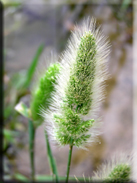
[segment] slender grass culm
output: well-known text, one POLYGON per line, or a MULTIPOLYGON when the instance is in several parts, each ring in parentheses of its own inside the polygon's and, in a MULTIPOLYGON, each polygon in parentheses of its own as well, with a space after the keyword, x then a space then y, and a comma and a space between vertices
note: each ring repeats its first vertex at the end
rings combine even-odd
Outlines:
MULTIPOLYGON (((43 118, 40 114, 40 107, 43 106, 44 106, 45 110, 50 104, 51 94, 54 90, 54 83, 56 83, 56 75, 59 73, 60 65, 59 63, 51 63, 42 77, 40 77, 40 80, 32 91, 31 103, 30 104, 31 116, 33 120, 33 122, 31 126, 34 126, 34 130, 36 128, 43 123, 43 118)), ((47 149, 47 153, 50 167, 53 175, 53 180, 55 177, 56 182, 58 182, 58 177, 55 162, 52 153, 49 141, 47 132, 45 130, 45 137, 47 149)), ((34 180, 34 155, 33 150, 34 152, 34 147, 32 146, 34 143, 31 145, 30 143, 30 155, 31 163, 32 177, 33 179, 31 180, 34 180)), ((31 129, 29 133, 31 137, 31 129)), ((33 141, 34 141, 34 137, 33 136, 33 141)), ((35 134, 33 133, 32 133, 32 135, 35 134)))
MULTIPOLYGON (((22 102, 16 105, 15 109, 24 116, 28 118, 28 122, 29 146, 30 165, 31 171, 31 181, 35 181, 37 177, 36 178, 35 167, 35 136, 37 128, 42 124, 44 120, 42 116, 40 114, 40 109, 42 105, 44 108, 44 109, 48 108, 49 104, 50 104, 51 94, 54 90, 54 84, 56 81, 56 76, 59 72, 60 68, 60 64, 52 61, 52 58, 50 58, 50 63, 49 67, 45 70, 41 71, 39 78, 38 75, 35 82, 31 90, 31 95, 30 108, 26 108, 28 107, 23 103, 22 102)), ((49 162, 50 168, 52 175, 54 181, 58 182, 58 175, 55 161, 53 157, 52 152, 49 141, 48 135, 46 131, 45 132, 45 137, 47 150, 47 154, 49 162)), ((54 58, 53 56, 54 60, 57 60, 54 58)))
POLYGON ((54 140, 61 146, 69 145, 69 152, 67 169, 66 178, 67 183, 69 179, 69 175, 71 160, 73 146, 84 148, 86 144, 87 145, 95 140, 95 137, 100 133, 96 129, 98 122, 98 114, 101 102, 104 98, 104 91, 105 81, 108 75, 107 68, 107 63, 109 51, 109 44, 106 37, 102 33, 101 28, 96 28, 95 19, 86 18, 80 26, 76 26, 74 30, 68 43, 67 48, 62 55, 61 60, 61 67, 60 72, 57 76, 57 81, 55 85, 55 90, 52 94, 50 106, 47 110, 42 109, 42 114, 45 119, 46 123, 46 129, 52 140, 54 140))

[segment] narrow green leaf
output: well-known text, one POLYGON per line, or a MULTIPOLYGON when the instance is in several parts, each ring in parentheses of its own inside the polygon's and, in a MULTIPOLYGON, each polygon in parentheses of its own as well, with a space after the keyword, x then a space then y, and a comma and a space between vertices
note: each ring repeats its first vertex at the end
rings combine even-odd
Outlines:
POLYGON ((28 181, 29 179, 23 175, 18 173, 17 172, 14 176, 15 179, 22 181, 28 181))
POLYGON ((44 49, 44 45, 40 45, 31 63, 29 68, 28 69, 28 70, 17 72, 18 73, 13 74, 12 79, 11 77, 12 84, 17 90, 21 91, 25 89, 29 86, 30 83, 32 78, 35 71, 35 69, 38 63, 40 57, 44 49))
POLYGON ((22 102, 18 103, 15 107, 16 112, 17 111, 24 116, 30 119, 31 119, 31 113, 29 108, 22 102))
POLYGON ((25 83, 27 79, 26 76, 27 70, 24 70, 13 74, 11 80, 11 84, 16 90, 21 91, 26 88, 24 88, 24 83, 25 83))
POLYGON ((38 63, 40 57, 44 49, 44 45, 42 45, 44 44, 40 45, 34 57, 34 59, 33 59, 31 64, 27 72, 26 79, 25 84, 24 82, 24 87, 28 87, 32 78, 33 75, 35 71, 35 69, 38 63))

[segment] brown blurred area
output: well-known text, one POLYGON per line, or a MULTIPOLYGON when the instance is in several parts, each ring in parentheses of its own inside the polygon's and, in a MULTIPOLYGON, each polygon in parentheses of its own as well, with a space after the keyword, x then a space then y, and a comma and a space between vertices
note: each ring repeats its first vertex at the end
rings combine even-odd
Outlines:
MULTIPOLYGON (((88 16, 96 18, 97 26, 101 24, 104 33, 110 41, 111 47, 111 52, 109 57, 108 68, 110 76, 106 83, 106 98, 101 108, 99 116, 102 116, 102 126, 100 130, 104 133, 98 137, 98 142, 91 144, 87 151, 75 148, 74 148, 72 156, 72 162, 70 172, 70 176, 82 176, 83 174, 86 176, 91 176, 94 170, 105 160, 109 160, 112 155, 116 152, 121 152, 130 153, 132 150, 132 142, 133 138, 132 133, 133 122, 132 115, 132 87, 133 83, 132 78, 132 36, 133 32, 132 23, 132 5, 128 5, 125 9, 121 9, 121 4, 94 4, 87 1, 80 3, 44 3, 39 3, 31 1, 28 3, 24 1, 20 6, 16 7, 9 6, 5 9, 4 20, 4 48, 6 52, 4 60, 4 70, 5 74, 4 78, 5 86, 7 86, 10 81, 10 76, 14 73, 28 68, 35 53, 38 47, 41 43, 45 43, 45 51, 43 54, 52 50, 60 54, 64 50, 71 32, 74 28, 75 23, 79 23, 83 18, 88 16)), ((10 166, 11 172, 19 172, 27 176, 30 174, 30 169, 28 149, 27 119, 23 117, 18 117, 14 126, 22 135, 20 140, 21 142, 21 146, 10 148, 8 153, 12 156, 6 156, 6 161, 10 166)), ((46 155, 46 148, 44 134, 44 124, 38 128, 36 134, 35 158, 36 172, 38 174, 50 174, 47 156, 46 155)), ((52 144, 52 149, 57 163, 59 175, 64 176, 66 172, 68 152, 69 147, 57 147, 52 144)), ((19 99, 29 103, 30 95, 28 94, 21 99, 19 99)), ((5 126, 9 126, 11 118, 6 121, 5 126)))

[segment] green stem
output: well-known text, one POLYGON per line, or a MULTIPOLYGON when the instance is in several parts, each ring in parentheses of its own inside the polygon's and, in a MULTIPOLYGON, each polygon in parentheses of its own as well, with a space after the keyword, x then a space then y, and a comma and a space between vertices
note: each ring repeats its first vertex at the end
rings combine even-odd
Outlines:
POLYGON ((30 158, 31 172, 31 180, 34 181, 35 179, 35 172, 34 157, 34 147, 35 135, 35 131, 36 131, 34 127, 33 123, 30 119, 29 121, 29 150, 30 158))
POLYGON ((68 183, 69 175, 70 168, 71 160, 72 153, 73 145, 70 145, 69 153, 68 158, 67 172, 66 177, 66 183, 68 183))
POLYGON ((45 137, 46 141, 47 151, 49 163, 53 176, 53 182, 54 180, 54 175, 55 177, 56 183, 60 182, 59 181, 58 178, 58 174, 55 161, 53 157, 50 145, 47 132, 45 130, 45 137))

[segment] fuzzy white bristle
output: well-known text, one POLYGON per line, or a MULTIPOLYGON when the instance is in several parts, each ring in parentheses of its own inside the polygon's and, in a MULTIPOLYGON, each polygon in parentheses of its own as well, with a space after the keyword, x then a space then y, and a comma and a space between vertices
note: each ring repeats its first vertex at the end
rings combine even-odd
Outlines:
POLYGON ((95 119, 95 125, 89 130, 88 134, 92 133, 91 137, 87 143, 83 144, 84 145, 88 143, 88 142, 92 142, 94 139, 99 133, 96 129, 98 122, 97 124, 98 118, 98 114, 102 100, 104 99, 104 94, 103 94, 105 86, 103 82, 107 79, 108 75, 107 66, 108 57, 110 50, 110 46, 108 42, 106 37, 103 34, 100 28, 96 29, 96 23, 94 19, 92 19, 88 18, 84 20, 80 26, 76 26, 74 31, 73 31, 70 39, 68 42, 66 50, 64 52, 61 57, 61 69, 59 74, 57 77, 57 81, 55 85, 55 92, 52 93, 52 100, 51 105, 48 110, 44 111, 43 109, 42 114, 44 116, 46 123, 46 129, 54 141, 57 138, 54 136, 55 132, 59 127, 57 123, 54 122, 54 114, 58 115, 62 114, 62 110, 61 106, 63 102, 63 98, 65 98, 65 91, 67 87, 71 73, 71 69, 74 65, 76 60, 78 49, 80 44, 81 38, 85 33, 90 31, 90 32, 93 36, 95 39, 96 46, 96 50, 97 52, 95 57, 96 61, 95 78, 93 82, 92 91, 92 105, 90 106, 90 110, 87 115, 81 115, 81 119, 84 120, 95 119))
MULTIPOLYGON (((132 153, 129 154, 131 155, 124 154, 126 153, 121 153, 117 152, 111 159, 102 165, 98 168, 98 171, 94 172, 94 176, 92 176, 92 179, 93 181, 98 180, 102 180, 107 179, 112 170, 118 165, 123 164, 124 164, 128 165, 131 169, 132 172, 133 161, 133 157, 136 155, 132 153)), ((130 178, 132 181, 132 173, 131 171, 130 178)))

